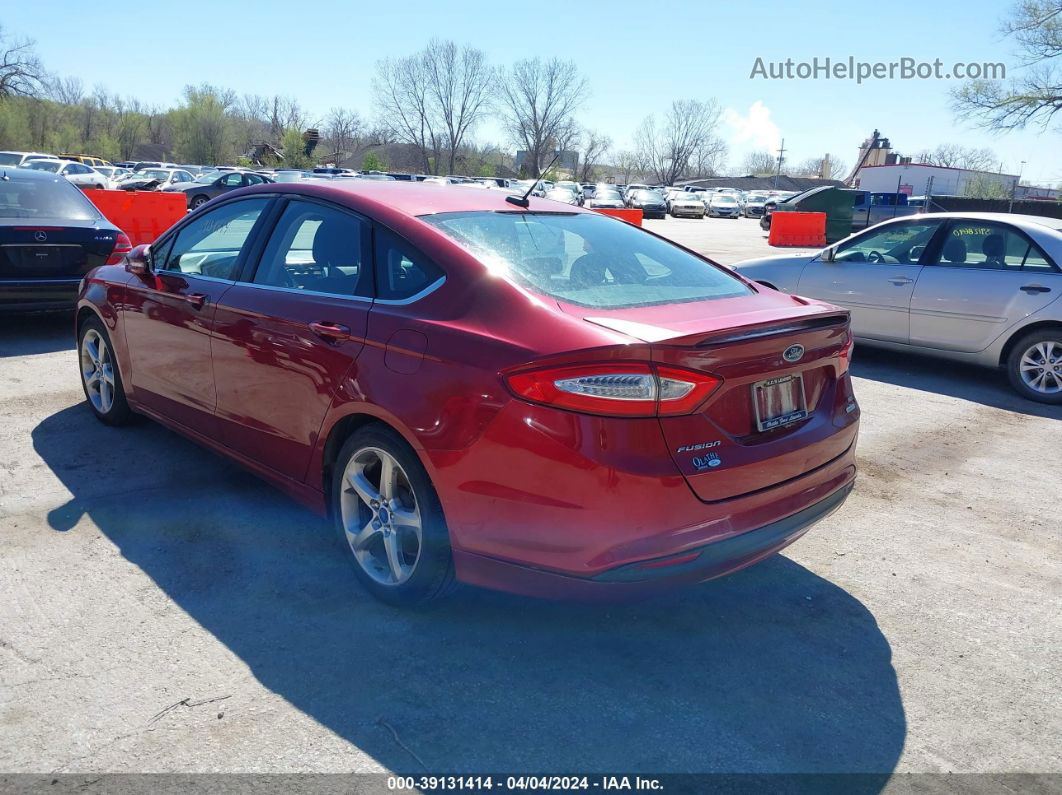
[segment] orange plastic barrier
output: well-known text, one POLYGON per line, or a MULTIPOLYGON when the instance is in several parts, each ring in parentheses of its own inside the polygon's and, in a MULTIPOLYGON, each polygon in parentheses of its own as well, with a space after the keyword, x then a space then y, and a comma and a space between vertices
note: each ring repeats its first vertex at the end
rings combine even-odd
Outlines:
POLYGON ((618 218, 622 220, 637 226, 642 226, 643 212, 641 209, 623 209, 601 208, 595 208, 594 212, 618 218))
POLYGON ((768 245, 775 246, 821 247, 826 245, 826 236, 825 231, 827 214, 823 212, 804 212, 785 211, 772 213, 768 245))
POLYGON ((127 234, 133 246, 152 242, 167 229, 187 214, 187 198, 184 192, 123 191, 111 190, 91 190, 83 192, 110 222, 127 234))

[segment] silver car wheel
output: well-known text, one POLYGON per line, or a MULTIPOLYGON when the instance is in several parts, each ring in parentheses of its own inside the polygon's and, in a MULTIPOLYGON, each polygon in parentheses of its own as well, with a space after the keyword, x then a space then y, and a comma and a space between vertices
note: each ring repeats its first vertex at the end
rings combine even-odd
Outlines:
POLYGON ((114 365, 109 349, 102 335, 94 329, 89 329, 83 337, 80 358, 82 375, 88 397, 95 409, 102 414, 107 414, 113 406, 115 390, 114 365))
POLYGON ((404 583, 412 576, 419 561, 422 547, 422 518, 412 486, 406 472, 392 455, 379 448, 367 447, 359 450, 349 459, 343 475, 340 509, 344 532, 351 550, 362 569, 374 580, 382 585, 395 586, 404 583))
POLYGON ((1050 340, 1036 342, 1023 353, 1019 365, 1019 373, 1024 384, 1031 389, 1044 395, 1054 395, 1062 393, 1062 343, 1050 340))

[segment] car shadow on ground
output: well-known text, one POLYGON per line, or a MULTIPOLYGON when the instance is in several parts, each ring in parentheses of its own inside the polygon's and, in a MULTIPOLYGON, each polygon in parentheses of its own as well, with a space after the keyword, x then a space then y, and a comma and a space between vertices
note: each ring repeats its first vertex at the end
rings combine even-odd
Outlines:
POLYGON ((75 349, 74 326, 73 312, 57 312, 30 314, 0 315, 0 358, 48 353, 75 349))
POLYGON ((467 588, 431 611, 401 611, 378 603, 360 591, 326 524, 242 470, 149 421, 119 430, 100 425, 81 404, 45 418, 33 431, 33 447, 74 496, 47 516, 54 531, 95 532, 78 523, 86 517, 186 613, 243 661, 261 683, 392 771, 509 772, 855 772, 875 774, 847 791, 879 791, 896 765, 904 743, 906 722, 889 645, 868 609, 844 590, 781 555, 725 579, 640 603, 602 606, 535 601, 467 588))
POLYGON ((1062 406, 1044 404, 1029 400, 1017 394, 1011 387, 1004 371, 976 366, 910 353, 870 347, 856 343, 850 372, 853 376, 913 389, 946 395, 1021 414, 1054 419, 1062 419, 1062 406))

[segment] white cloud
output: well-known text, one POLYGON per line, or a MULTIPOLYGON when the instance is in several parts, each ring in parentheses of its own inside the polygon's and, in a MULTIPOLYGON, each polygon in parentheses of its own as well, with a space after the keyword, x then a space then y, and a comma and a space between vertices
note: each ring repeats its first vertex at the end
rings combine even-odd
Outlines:
POLYGON ((738 111, 728 107, 723 111, 722 118, 731 131, 730 142, 740 149, 765 149, 773 152, 779 148, 781 141, 781 134, 778 127, 771 118, 771 111, 761 100, 757 100, 749 108, 747 114, 743 115, 738 111))

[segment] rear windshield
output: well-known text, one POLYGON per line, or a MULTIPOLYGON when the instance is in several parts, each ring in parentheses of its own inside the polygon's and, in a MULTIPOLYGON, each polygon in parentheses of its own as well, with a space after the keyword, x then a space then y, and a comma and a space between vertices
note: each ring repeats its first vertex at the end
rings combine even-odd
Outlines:
POLYGON ((18 153, 0 152, 0 166, 17 165, 21 163, 22 159, 22 155, 18 153))
POLYGON ((0 218, 42 218, 53 219, 98 220, 102 216, 79 189, 63 178, 51 179, 22 179, 8 171, 7 179, 0 179, 0 218))
POLYGON ((25 163, 24 167, 36 170, 47 171, 56 173, 63 164, 63 163, 57 161, 35 160, 30 160, 25 163))
POLYGON ((735 276, 663 240, 630 225, 594 213, 476 212, 434 214, 421 217, 470 250, 491 268, 503 269, 519 284, 562 301, 586 307, 614 309, 735 297, 752 292, 735 276))

